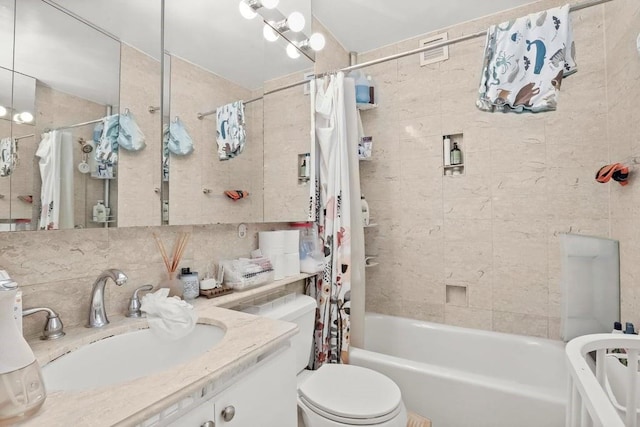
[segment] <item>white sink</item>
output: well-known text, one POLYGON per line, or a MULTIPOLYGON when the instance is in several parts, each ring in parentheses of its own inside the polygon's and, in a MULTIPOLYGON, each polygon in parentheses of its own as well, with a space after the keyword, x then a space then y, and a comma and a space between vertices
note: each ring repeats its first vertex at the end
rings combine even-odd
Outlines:
POLYGON ((223 329, 214 325, 197 324, 195 328, 188 336, 173 341, 163 340, 147 329, 112 336, 79 348, 49 363, 42 368, 45 386, 48 391, 65 390, 83 390, 120 383, 160 372, 183 363, 204 353, 221 341, 225 333, 223 329))

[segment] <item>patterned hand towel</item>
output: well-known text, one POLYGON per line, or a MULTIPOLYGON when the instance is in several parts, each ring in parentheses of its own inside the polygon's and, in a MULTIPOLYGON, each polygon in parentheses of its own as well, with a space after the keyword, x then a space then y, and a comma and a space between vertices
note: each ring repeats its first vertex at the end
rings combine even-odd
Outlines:
POLYGON ((237 101, 217 108, 217 134, 218 156, 220 160, 227 160, 237 156, 242 152, 244 148, 246 135, 244 117, 244 103, 241 101, 237 101))
POLYGON ((569 14, 570 5, 566 5, 489 27, 487 34, 484 62, 477 107, 484 111, 521 112, 525 111, 538 112, 556 110, 558 94, 563 78, 577 71, 575 60, 575 45, 573 39, 569 14))

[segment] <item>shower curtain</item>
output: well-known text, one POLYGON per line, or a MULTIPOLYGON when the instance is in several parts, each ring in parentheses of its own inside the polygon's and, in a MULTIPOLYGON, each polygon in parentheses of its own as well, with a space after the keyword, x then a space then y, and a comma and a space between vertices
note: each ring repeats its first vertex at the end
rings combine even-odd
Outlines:
POLYGON ((316 182, 312 187, 311 202, 324 248, 325 267, 323 272, 312 279, 307 292, 316 298, 318 305, 314 338, 315 344, 315 356, 310 365, 315 370, 324 363, 348 363, 350 332, 352 261, 352 198, 356 196, 350 187, 350 169, 353 165, 348 155, 355 154, 355 150, 349 150, 348 145, 354 142, 355 115, 346 111, 345 103, 355 106, 355 90, 345 92, 345 75, 341 72, 326 81, 317 79, 311 87, 315 92, 315 113, 316 145, 313 157, 315 162, 312 172, 316 182))
POLYGON ((39 223, 39 230, 49 230, 74 228, 74 197, 72 135, 68 132, 52 131, 44 134, 35 155, 39 158, 39 166, 42 184, 41 191, 41 209, 39 223))

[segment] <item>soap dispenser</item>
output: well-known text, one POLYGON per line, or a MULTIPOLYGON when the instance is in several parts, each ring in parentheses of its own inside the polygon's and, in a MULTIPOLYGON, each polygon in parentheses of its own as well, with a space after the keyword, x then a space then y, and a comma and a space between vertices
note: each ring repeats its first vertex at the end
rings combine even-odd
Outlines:
POLYGON ((14 305, 18 288, 17 284, 3 272, 0 282, 0 337, 2 337, 2 344, 0 348, 0 425, 12 425, 36 413, 43 404, 46 398, 46 393, 40 368, 31 349, 18 329, 14 316, 14 305))
POLYGON ((457 165, 462 164, 462 153, 458 146, 457 142, 454 142, 450 154, 451 165, 457 165))

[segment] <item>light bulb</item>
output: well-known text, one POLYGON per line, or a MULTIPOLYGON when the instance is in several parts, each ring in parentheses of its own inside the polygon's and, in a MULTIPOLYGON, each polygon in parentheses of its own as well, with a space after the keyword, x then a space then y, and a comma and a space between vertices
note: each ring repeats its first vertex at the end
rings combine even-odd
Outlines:
POLYGON ((17 123, 21 123, 20 116, 20 115, 21 114, 17 113, 13 115, 13 121, 17 123))
POLYGON ((253 19, 257 14, 252 7, 247 4, 244 0, 241 0, 239 4, 239 10, 241 15, 246 19, 253 19))
POLYGON ((279 34, 275 31, 267 24, 265 24, 263 28, 263 36, 267 41, 272 42, 276 41, 279 37, 279 34))
POLYGON ((276 7, 278 5, 279 1, 280 0, 262 0, 261 2, 262 6, 268 9, 272 9, 276 7))
POLYGON ((26 111, 24 112, 23 112, 18 115, 21 122, 25 123, 29 123, 33 121, 34 117, 30 112, 26 111))
POLYGON ((7 110, 4 106, 0 106, 0 117, 4 117, 6 115, 8 111, 7 110))
POLYGON ((303 30, 305 25, 305 18, 301 13, 296 11, 291 13, 287 19, 287 25, 290 30, 294 32, 299 32, 303 30))
POLYGON ((326 43, 325 38, 322 33, 314 33, 310 36, 309 41, 309 46, 315 51, 319 51, 323 49, 326 43))
POLYGON ((287 46, 286 51, 287 54, 290 58, 295 59, 299 58, 300 56, 300 54, 298 50, 293 44, 289 43, 287 46))

